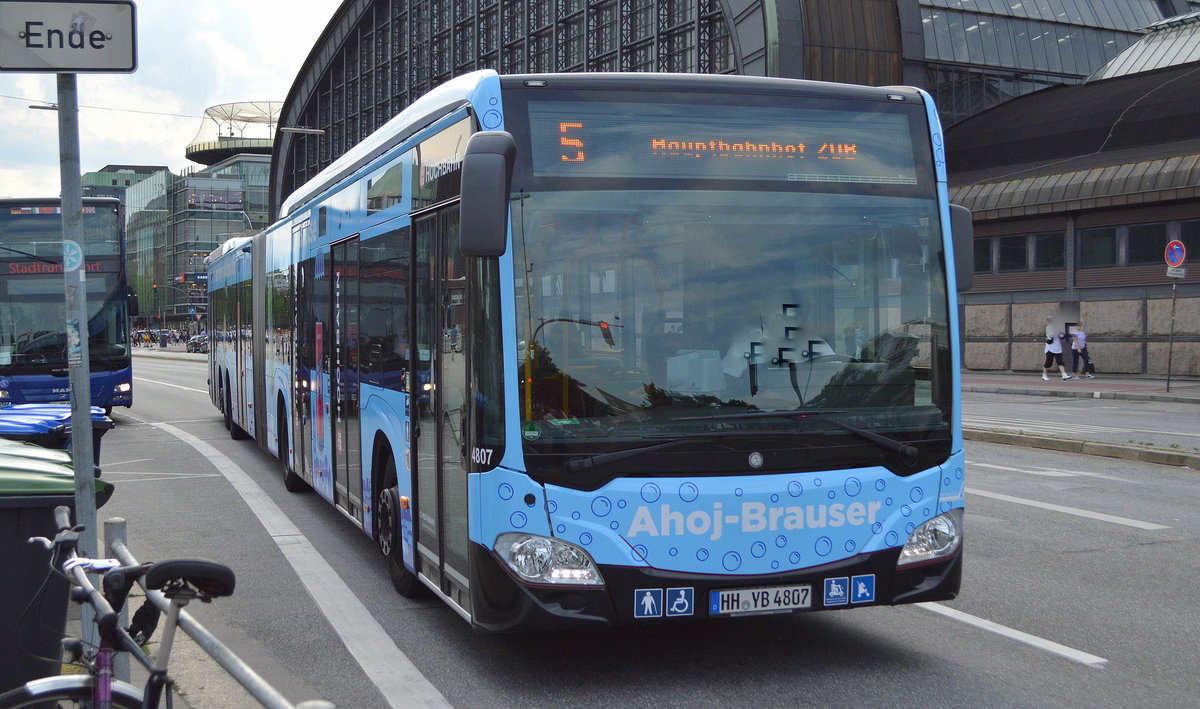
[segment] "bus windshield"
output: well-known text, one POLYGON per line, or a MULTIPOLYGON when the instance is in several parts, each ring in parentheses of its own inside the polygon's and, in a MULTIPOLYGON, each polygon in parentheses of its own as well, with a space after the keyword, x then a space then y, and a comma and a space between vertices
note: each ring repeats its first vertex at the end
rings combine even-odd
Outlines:
MULTIPOLYGON (((66 344, 61 212, 58 207, 11 206, 0 210, 0 271, 5 275, 0 281, 0 365, 6 373, 35 373, 64 368, 68 365, 66 344)), ((89 348, 92 370, 113 370, 128 366, 130 353, 126 327, 125 285, 122 275, 120 231, 115 208, 84 207, 82 225, 87 283, 89 348)))
POLYGON ((829 467, 831 454, 842 467, 888 460, 887 455, 831 421, 912 443, 928 458, 945 457, 949 444, 948 323, 938 216, 934 199, 777 192, 642 190, 527 193, 513 213, 522 431, 530 471, 571 485, 650 468, 637 451, 647 449, 655 469, 720 472, 720 454, 736 453, 740 471, 749 452, 763 455, 762 471, 829 467), (654 443, 682 438, 668 449, 649 449, 654 443), (745 416, 776 411, 782 416, 745 416))

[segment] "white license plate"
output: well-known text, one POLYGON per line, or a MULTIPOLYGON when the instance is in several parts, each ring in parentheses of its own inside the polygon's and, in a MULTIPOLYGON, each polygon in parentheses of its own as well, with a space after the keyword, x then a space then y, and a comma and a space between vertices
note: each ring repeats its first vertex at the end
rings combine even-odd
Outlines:
POLYGON ((754 588, 710 591, 710 615, 728 615, 778 612, 812 608, 812 585, 798 585, 796 586, 754 588))

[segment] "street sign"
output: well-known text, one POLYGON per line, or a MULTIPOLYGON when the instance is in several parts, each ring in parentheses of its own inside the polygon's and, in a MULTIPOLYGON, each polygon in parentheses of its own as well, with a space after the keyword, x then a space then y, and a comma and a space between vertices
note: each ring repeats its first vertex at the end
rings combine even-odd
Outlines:
POLYGON ((135 8, 132 0, 95 0, 71 2, 0 0, 0 71, 67 73, 99 72, 112 73, 128 73, 136 70, 136 37, 135 8))
POLYGON ((1178 267, 1182 266, 1186 258, 1186 247, 1180 240, 1172 240, 1166 247, 1164 254, 1165 261, 1169 267, 1178 267))
POLYGON ((1169 266, 1167 270, 1167 277, 1174 278, 1178 279, 1186 277, 1186 269, 1181 267, 1173 266, 1169 266))

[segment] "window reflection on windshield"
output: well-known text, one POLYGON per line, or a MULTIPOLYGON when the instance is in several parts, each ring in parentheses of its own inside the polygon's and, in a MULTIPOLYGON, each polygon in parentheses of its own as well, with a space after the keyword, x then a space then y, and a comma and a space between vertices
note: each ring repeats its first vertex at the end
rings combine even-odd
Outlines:
MULTIPOLYGON (((714 429, 720 424, 678 420, 698 413, 788 410, 804 407, 883 415, 891 427, 945 425, 948 343, 938 219, 933 201, 848 195, 736 192, 615 191, 590 193, 534 193, 513 207, 521 412, 525 439, 533 443, 594 437, 640 439, 714 429)), ((737 422, 737 428, 795 427, 794 421, 755 419, 737 422)))

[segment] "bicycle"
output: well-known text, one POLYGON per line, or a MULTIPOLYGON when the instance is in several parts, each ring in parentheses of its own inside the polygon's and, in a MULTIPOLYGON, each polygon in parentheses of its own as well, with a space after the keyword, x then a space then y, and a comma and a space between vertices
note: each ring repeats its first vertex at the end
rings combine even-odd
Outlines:
MULTIPOLYGON (((34 680, 0 695, 0 709, 28 707, 83 707, 89 709, 158 709, 164 691, 173 687, 167 669, 180 612, 194 598, 206 602, 232 594, 236 583, 233 571, 220 563, 194 559, 178 559, 127 566, 116 559, 93 559, 78 555, 78 542, 83 526, 70 526, 69 508, 61 506, 54 510, 59 530, 53 541, 39 536, 29 540, 51 549, 51 573, 63 573, 72 584, 71 600, 81 605, 86 603, 94 609, 99 645, 89 651, 80 639, 64 638, 63 643, 70 664, 81 666, 85 673, 55 676, 34 680), (160 590, 170 603, 157 657, 153 659, 140 647, 155 631, 161 613, 148 600, 136 613, 128 629, 119 624, 119 610, 124 607, 133 586, 141 578, 148 590, 160 590), (113 678, 113 659, 117 652, 127 652, 150 672, 144 689, 113 678), (102 593, 88 577, 88 573, 102 574, 102 593)), ((171 709, 173 692, 167 691, 166 707, 171 709)))

